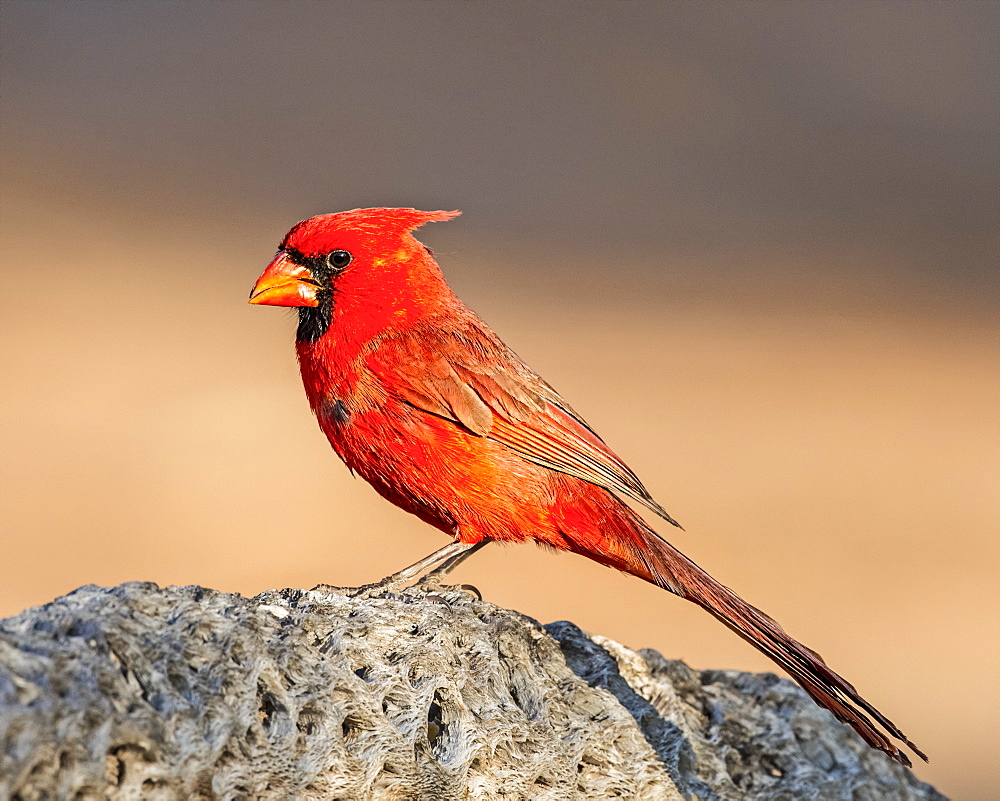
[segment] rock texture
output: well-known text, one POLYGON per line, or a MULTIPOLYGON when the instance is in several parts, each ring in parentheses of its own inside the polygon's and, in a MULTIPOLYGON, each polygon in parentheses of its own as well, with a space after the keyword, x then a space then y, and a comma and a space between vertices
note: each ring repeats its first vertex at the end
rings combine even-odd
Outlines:
POLYGON ((0 623, 0 798, 27 801, 47 799, 310 799, 443 801, 447 799, 813 799, 854 801, 942 799, 941 795, 859 739, 784 678, 723 671, 696 671, 651 651, 636 652, 563 622, 545 626, 454 588, 418 587, 361 600, 331 591, 272 591, 250 599, 199 588, 134 583, 112 588, 88 587, 0 623))

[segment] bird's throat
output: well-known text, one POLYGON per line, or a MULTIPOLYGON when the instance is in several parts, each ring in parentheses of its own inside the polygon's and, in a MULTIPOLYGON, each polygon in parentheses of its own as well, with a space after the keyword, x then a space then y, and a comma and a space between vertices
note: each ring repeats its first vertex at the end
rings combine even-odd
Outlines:
POLYGON ((314 307, 298 307, 299 321, 296 334, 296 342, 314 343, 326 334, 332 322, 333 310, 333 303, 332 294, 328 289, 319 293, 319 304, 314 307))

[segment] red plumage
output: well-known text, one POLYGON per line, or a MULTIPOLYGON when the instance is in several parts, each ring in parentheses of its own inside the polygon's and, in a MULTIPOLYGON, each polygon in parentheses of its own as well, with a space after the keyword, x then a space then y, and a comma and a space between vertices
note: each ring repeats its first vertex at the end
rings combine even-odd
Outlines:
POLYGON ((827 666, 817 654, 791 638, 772 619, 746 603, 663 540, 617 496, 634 499, 676 525, 625 464, 545 381, 524 364, 449 288, 431 253, 410 232, 426 222, 451 219, 459 212, 424 212, 411 209, 361 209, 311 218, 296 225, 282 241, 278 255, 258 281, 250 302, 300 307, 300 323, 296 347, 308 400, 332 446, 350 468, 367 480, 383 497, 464 543, 534 541, 582 555, 641 578, 697 603, 783 667, 819 704, 853 727, 868 743, 906 765, 910 761, 891 741, 896 738, 924 757, 894 725, 827 666))

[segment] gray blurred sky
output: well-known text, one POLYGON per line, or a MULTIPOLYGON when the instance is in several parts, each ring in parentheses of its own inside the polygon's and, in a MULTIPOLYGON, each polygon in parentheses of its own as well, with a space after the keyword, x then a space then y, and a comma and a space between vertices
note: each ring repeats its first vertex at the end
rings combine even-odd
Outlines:
POLYGON ((799 253, 849 245, 895 265, 908 281, 979 306, 998 303, 997 258, 1000 3, 424 2, 2 2, 4 172, 14 194, 52 198, 85 212, 108 207, 141 221, 197 219, 227 236, 252 228, 274 241, 295 218, 357 206, 395 204, 465 209, 464 231, 515 245, 511 261, 523 261, 527 246, 655 255, 680 248, 766 248, 799 253))

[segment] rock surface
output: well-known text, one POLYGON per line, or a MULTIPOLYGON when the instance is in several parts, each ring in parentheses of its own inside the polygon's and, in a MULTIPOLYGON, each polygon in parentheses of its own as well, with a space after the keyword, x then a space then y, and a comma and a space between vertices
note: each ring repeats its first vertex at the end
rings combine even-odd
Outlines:
POLYGON ((0 798, 16 801, 124 799, 311 799, 437 801, 456 799, 736 799, 910 800, 944 798, 817 707, 792 682, 767 674, 691 670, 652 651, 635 652, 564 622, 544 626, 454 588, 418 587, 361 600, 331 591, 271 591, 250 599, 199 588, 132 583, 113 588, 87 587, 0 623, 0 798))

